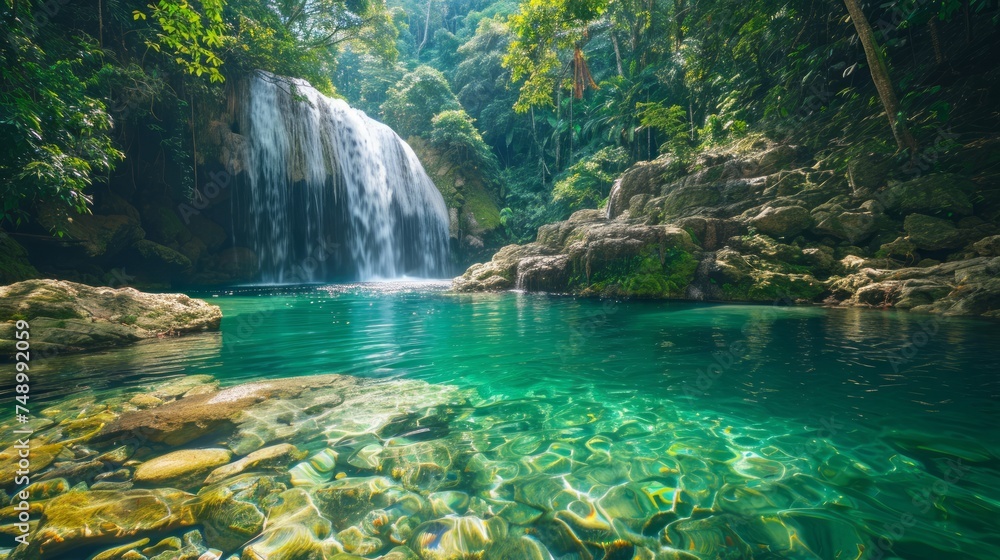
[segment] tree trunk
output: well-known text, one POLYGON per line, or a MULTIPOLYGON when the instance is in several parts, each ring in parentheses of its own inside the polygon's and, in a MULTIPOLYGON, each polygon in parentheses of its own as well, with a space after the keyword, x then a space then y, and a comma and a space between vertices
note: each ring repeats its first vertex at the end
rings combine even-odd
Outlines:
POLYGON ((610 33, 611 38, 616 60, 616 64, 618 75, 623 78, 624 75, 622 62, 619 45, 615 34, 613 30, 610 33))
POLYGON ((900 113, 898 100, 888 74, 888 69, 879 47, 875 40, 872 29, 857 0, 844 0, 846 6, 864 49, 872 77, 888 119, 899 150, 909 149, 913 157, 918 149, 916 141, 906 126, 905 120, 900 113))
POLYGON ((429 30, 429 26, 431 15, 432 0, 428 0, 426 13, 425 24, 424 32, 422 41, 418 47, 416 54, 418 58, 423 48, 425 47, 428 40, 429 30))
POLYGON ((936 63, 939 67, 945 63, 945 56, 942 49, 940 35, 936 21, 938 16, 932 16, 928 22, 928 26, 936 63))

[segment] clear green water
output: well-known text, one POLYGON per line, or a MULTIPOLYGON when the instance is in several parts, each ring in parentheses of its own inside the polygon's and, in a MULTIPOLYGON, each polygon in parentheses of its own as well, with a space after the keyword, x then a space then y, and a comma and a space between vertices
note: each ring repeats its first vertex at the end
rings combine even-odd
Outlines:
POLYGON ((224 309, 222 333, 187 337, 111 352, 48 361, 45 378, 33 389, 50 400, 88 388, 138 383, 169 375, 210 373, 228 385, 250 379, 331 373, 371 377, 400 377, 473 389, 477 397, 423 438, 445 440, 461 482, 454 490, 599 520, 612 527, 591 541, 627 533, 649 537, 702 558, 1000 558, 1000 439, 995 435, 1000 413, 1000 325, 989 322, 859 310, 650 302, 620 302, 519 294, 451 295, 439 285, 398 283, 284 290, 248 289, 201 296, 224 309), (477 462, 491 464, 496 477, 471 476, 477 462))

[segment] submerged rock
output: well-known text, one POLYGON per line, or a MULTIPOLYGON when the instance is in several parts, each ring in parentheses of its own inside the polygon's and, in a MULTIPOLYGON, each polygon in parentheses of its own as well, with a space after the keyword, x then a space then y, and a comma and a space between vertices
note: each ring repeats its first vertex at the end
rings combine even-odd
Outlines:
POLYGON ((167 532, 195 524, 195 519, 187 502, 194 495, 174 489, 155 489, 151 490, 109 491, 86 491, 74 490, 54 498, 47 503, 37 528, 29 537, 29 544, 17 546, 10 559, 32 559, 40 557, 66 557, 65 552, 81 547, 167 532))
POLYGON ((12 320, 25 319, 30 321, 32 348, 58 352, 76 352, 118 346, 144 339, 187 333, 218 330, 222 314, 218 307, 182 294, 150 294, 127 288, 114 289, 54 280, 28 280, 0 288, 0 356, 7 358, 14 351, 12 320))
POLYGON ((123 414, 116 420, 102 429, 95 440, 102 441, 123 437, 138 436, 149 440, 174 445, 181 445, 210 433, 234 429, 244 415, 249 418, 255 417, 249 410, 271 399, 292 399, 310 390, 323 388, 334 394, 334 398, 328 398, 325 403, 333 407, 340 402, 335 396, 339 389, 360 382, 355 378, 338 375, 322 375, 305 377, 280 379, 248 383, 216 391, 200 392, 157 407, 149 411, 139 411, 123 414))
POLYGON ((175 451, 155 458, 141 464, 136 468, 133 479, 138 484, 153 486, 165 486, 188 489, 200 486, 208 472, 230 461, 233 453, 224 449, 215 448, 211 449, 190 449, 175 451))
POLYGON ((421 560, 449 560, 481 556, 489 546, 507 535, 507 524, 500 518, 485 520, 472 516, 446 517, 425 523, 418 527, 408 542, 408 546, 417 552, 421 560))
POLYGON ((266 520, 266 504, 276 501, 281 492, 286 491, 286 486, 269 477, 250 474, 246 474, 203 488, 189 504, 199 523, 204 526, 207 539, 212 546, 228 550, 235 550, 251 540, 260 533, 266 520))
POLYGON ((317 509, 308 493, 301 489, 293 488, 279 494, 279 503, 270 509, 267 514, 266 528, 262 534, 251 542, 243 549, 241 559, 246 560, 264 560, 280 558, 327 558, 344 551, 343 547, 332 535, 332 522, 317 509))
POLYGON ((204 484, 211 484, 236 475, 248 469, 258 470, 262 468, 280 468, 285 467, 293 461, 301 459, 304 454, 293 445, 285 443, 261 449, 250 454, 235 462, 214 469, 205 480, 204 484))

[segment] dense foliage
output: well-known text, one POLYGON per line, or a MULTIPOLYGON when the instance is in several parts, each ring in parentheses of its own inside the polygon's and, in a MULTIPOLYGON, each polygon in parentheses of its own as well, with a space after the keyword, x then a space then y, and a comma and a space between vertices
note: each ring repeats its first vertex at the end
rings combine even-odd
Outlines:
POLYGON ((332 94, 337 55, 350 44, 359 51, 390 60, 395 58, 396 29, 383 2, 360 0, 293 0, 263 3, 249 0, 160 0, 149 4, 144 0, 100 0, 95 4, 80 5, 63 0, 4 0, 1 17, 5 36, 1 42, 0 141, 7 147, 0 155, 3 207, 0 220, 14 226, 39 204, 67 205, 81 212, 88 211, 90 185, 105 181, 117 163, 133 157, 142 139, 155 142, 165 192, 181 191, 197 197, 195 165, 200 158, 195 132, 204 113, 219 112, 226 82, 256 68, 307 78, 332 94))
MULTIPOLYGON (((939 138, 970 140, 990 132, 997 111, 983 111, 995 97, 997 0, 901 0, 880 4, 860 4, 855 0, 823 0, 801 4, 774 0, 387 0, 187 1, 101 0, 96 9, 58 1, 5 0, 3 18, 9 37, 0 47, 3 63, 1 139, 11 148, 0 155, 6 217, 37 200, 60 199, 84 210, 87 189, 119 161, 137 131, 154 132, 166 157, 182 169, 198 162, 197 139, 191 134, 202 106, 217 105, 229 80, 257 67, 306 79, 392 125, 404 137, 419 136, 486 179, 501 200, 501 216, 512 241, 530 237, 538 225, 604 202, 615 174, 634 162, 667 154, 681 167, 691 166, 697 153, 751 132, 805 145, 840 166, 854 153, 880 151, 934 166, 947 166, 949 144, 939 138)), ((197 189, 188 174, 163 180, 186 193, 197 189)))
POLYGON ((399 61, 389 73, 364 64, 344 80, 352 85, 347 98, 362 104, 371 99, 382 99, 382 117, 406 132, 430 138, 435 127, 412 128, 414 122, 427 123, 428 114, 456 109, 440 80, 434 82, 440 105, 414 104, 410 115, 399 114, 403 102, 393 98, 412 87, 413 76, 405 68, 438 69, 501 166, 506 209, 502 213, 514 240, 530 237, 539 224, 562 218, 575 209, 600 206, 609 194, 608 178, 634 162, 669 153, 679 167, 690 166, 696 153, 752 132, 806 145, 837 165, 855 153, 882 151, 906 159, 926 159, 925 151, 934 150, 934 165, 945 165, 941 133, 984 134, 960 89, 996 68, 988 53, 996 46, 997 1, 906 0, 864 7, 857 22, 850 17, 851 1, 831 0, 801 4, 767 0, 734 1, 534 0, 492 2, 484 0, 397 0, 391 3, 397 21, 399 61), (857 39, 867 25, 871 41, 857 39))

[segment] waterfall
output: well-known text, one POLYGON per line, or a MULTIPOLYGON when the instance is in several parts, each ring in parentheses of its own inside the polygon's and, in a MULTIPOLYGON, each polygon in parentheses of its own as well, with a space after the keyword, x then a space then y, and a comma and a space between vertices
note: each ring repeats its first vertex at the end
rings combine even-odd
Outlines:
POLYGON ((605 213, 607 219, 613 219, 622 212, 620 211, 616 214, 614 211, 615 206, 618 204, 618 200, 621 196, 621 176, 614 181, 614 182, 609 194, 605 213))
POLYGON ((448 272, 448 212, 442 197, 410 148, 394 131, 341 101, 324 96, 304 80, 285 78, 258 70, 241 89, 239 131, 247 140, 243 174, 232 198, 235 243, 255 251, 260 269, 260 282, 271 284, 405 277, 445 277, 448 272))

